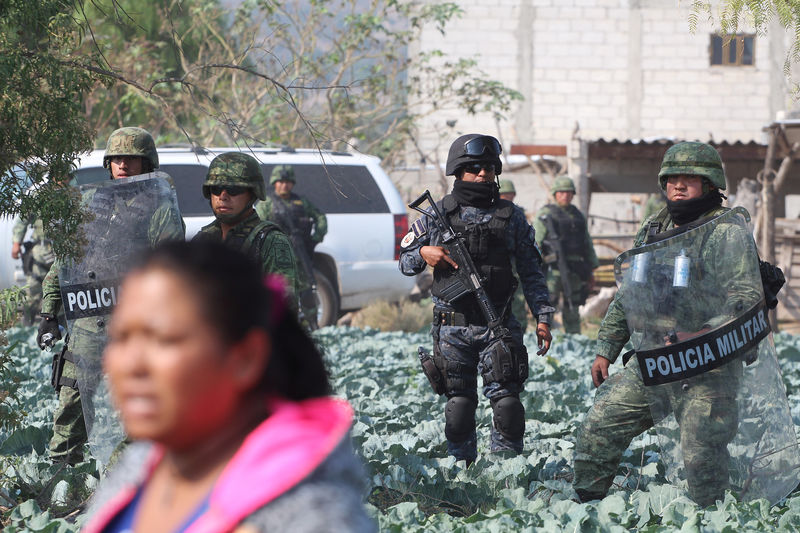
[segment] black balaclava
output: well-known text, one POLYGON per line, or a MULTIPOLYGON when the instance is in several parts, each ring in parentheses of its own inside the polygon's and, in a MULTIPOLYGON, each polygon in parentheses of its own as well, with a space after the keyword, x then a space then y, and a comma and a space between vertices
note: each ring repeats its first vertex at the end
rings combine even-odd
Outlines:
POLYGON ((489 182, 467 182, 462 179, 463 173, 463 167, 457 171, 457 177, 454 183, 452 193, 459 205, 486 208, 493 206, 499 201, 499 186, 496 179, 489 182))
POLYGON ((675 224, 679 226, 697 219, 712 209, 721 205, 723 199, 726 198, 717 188, 713 188, 698 198, 686 200, 673 201, 667 200, 667 208, 675 224))

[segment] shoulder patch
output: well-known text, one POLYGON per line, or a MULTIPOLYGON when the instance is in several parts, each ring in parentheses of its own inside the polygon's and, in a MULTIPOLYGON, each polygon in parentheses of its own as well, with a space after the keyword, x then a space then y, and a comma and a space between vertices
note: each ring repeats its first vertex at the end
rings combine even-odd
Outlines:
POLYGON ((400 244, 401 248, 406 248, 410 246, 416 239, 415 233, 412 231, 405 235, 400 244))
POLYGON ((424 223, 423 218, 418 219, 412 224, 411 229, 416 238, 418 238, 427 233, 427 225, 424 223))

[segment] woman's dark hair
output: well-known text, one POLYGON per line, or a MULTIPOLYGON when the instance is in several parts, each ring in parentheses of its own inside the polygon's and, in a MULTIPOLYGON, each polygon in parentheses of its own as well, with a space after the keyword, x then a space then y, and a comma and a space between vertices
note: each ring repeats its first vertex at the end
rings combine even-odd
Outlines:
POLYGON ((201 311, 228 344, 241 340, 253 327, 266 330, 271 337, 272 352, 261 383, 261 389, 270 394, 275 394, 295 401, 328 395, 331 391, 326 368, 321 354, 310 337, 301 326, 287 304, 285 291, 277 290, 268 283, 259 266, 248 256, 220 243, 201 241, 184 242, 178 241, 162 244, 147 253, 133 270, 143 271, 158 268, 174 273, 192 287, 202 306, 201 311))

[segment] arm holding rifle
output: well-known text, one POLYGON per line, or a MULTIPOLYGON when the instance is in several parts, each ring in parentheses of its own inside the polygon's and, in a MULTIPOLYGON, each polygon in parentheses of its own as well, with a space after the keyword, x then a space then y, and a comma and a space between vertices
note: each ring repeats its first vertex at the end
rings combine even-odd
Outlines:
POLYGON ((539 217, 546 229, 547 234, 543 242, 555 256, 555 263, 559 271, 565 305, 570 309, 573 309, 572 295, 573 293, 569 277, 569 269, 561 241, 554 224, 551 215, 545 214, 539 217))

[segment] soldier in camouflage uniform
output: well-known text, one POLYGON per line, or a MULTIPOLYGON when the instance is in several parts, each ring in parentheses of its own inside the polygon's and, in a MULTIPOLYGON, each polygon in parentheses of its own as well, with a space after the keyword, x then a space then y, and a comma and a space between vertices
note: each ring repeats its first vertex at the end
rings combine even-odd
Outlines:
POLYGON ((216 220, 200 230, 193 240, 209 240, 224 243, 252 256, 261 264, 263 272, 280 274, 285 278, 290 294, 290 306, 297 313, 297 298, 299 283, 297 264, 294 252, 287 236, 281 228, 273 222, 260 219, 253 206, 257 199, 265 200, 265 184, 258 161, 248 153, 228 152, 215 157, 210 164, 207 176, 202 188, 203 195, 209 199, 216 220))
POLYGON ((646 220, 663 209, 666 204, 666 201, 662 193, 658 193, 650 194, 647 199, 643 207, 641 221, 646 220))
POLYGON ((565 333, 581 333, 579 306, 583 304, 594 286, 594 277, 593 270, 600 265, 590 238, 585 217, 571 202, 576 192, 572 179, 566 176, 560 176, 555 179, 550 191, 557 203, 545 205, 539 212, 534 222, 536 241, 544 256, 546 265, 547 286, 554 304, 560 300, 562 317, 565 333), (568 272, 561 272, 556 251, 559 247, 565 255, 568 272), (571 293, 568 299, 564 286, 563 276, 568 276, 568 283, 571 293), (555 234, 548 230, 548 224, 552 224, 555 234), (556 236, 559 244, 553 242, 556 236))
POLYGON ((31 325, 41 309, 42 291, 42 283, 55 259, 51 243, 45 236, 42 220, 32 216, 25 219, 17 218, 12 228, 12 246, 11 255, 14 260, 22 257, 27 280, 25 289, 26 300, 23 312, 23 324, 31 325), (33 226, 30 248, 22 253, 22 244, 28 229, 33 226))
POLYGON ((307 320, 316 323, 317 309, 317 299, 315 293, 316 283, 313 264, 314 249, 324 238, 327 232, 327 217, 307 199, 291 191, 296 183, 294 168, 289 165, 278 165, 271 171, 270 182, 272 188, 263 200, 256 204, 255 209, 261 219, 275 222, 287 233, 293 245, 301 275, 301 282, 300 302, 303 313, 307 320))
MULTIPOLYGON (((53 435, 48 448, 52 461, 76 463, 83 458, 83 445, 88 441, 79 389, 86 386, 88 391, 94 387, 90 383, 78 383, 78 371, 74 360, 99 361, 105 342, 104 324, 91 325, 90 321, 82 321, 81 327, 73 328, 61 375, 57 377, 59 404, 54 416, 53 435)), ((113 132, 109 137, 103 159, 103 166, 109 169, 111 179, 121 179, 151 172, 158 168, 158 156, 152 136, 146 130, 135 127, 124 127, 113 132)), ((37 338, 40 348, 45 349, 44 336, 49 333, 56 339, 61 339, 57 317, 62 306, 59 278, 61 263, 56 259, 43 281, 42 317, 37 338)), ((181 219, 175 220, 167 206, 162 206, 151 218, 148 229, 148 239, 152 246, 167 240, 183 240, 185 228, 181 219)), ((91 202, 91 198, 84 197, 81 202, 86 205, 91 202)))
MULTIPOLYGON (((593 382, 597 389, 594 403, 577 431, 574 472, 574 487, 581 501, 603 498, 609 490, 623 453, 633 438, 655 425, 650 405, 653 399, 644 386, 637 358, 633 356, 622 370, 609 378, 608 368, 618 357, 630 334, 619 292, 609 307, 598 334, 597 355, 591 369, 593 382)), ((690 495, 699 504, 705 506, 722 497, 728 486, 729 455, 727 445, 737 433, 738 415, 735 393, 742 373, 742 362, 736 361, 704 373, 689 386, 676 383, 660 401, 673 412, 680 427, 680 444, 684 460, 690 495)), ((635 239, 634 248, 645 244, 662 233, 709 216, 719 215, 729 210, 721 205, 726 184, 721 159, 714 148, 704 143, 684 142, 673 146, 665 154, 659 175, 659 183, 667 198, 667 206, 644 222, 635 239)), ((737 302, 752 300, 752 292, 760 289, 737 281, 737 273, 744 270, 730 257, 741 257, 747 253, 748 236, 736 232, 742 229, 731 225, 720 225, 702 244, 703 269, 720 289, 715 307, 720 310, 735 307, 737 302)), ((698 324, 689 325, 692 309, 675 314, 686 331, 674 331, 676 343, 701 333, 698 324)), ((721 325, 703 322, 703 326, 712 329, 721 325)))
MULTIPOLYGON (((518 285, 512 301, 512 312, 521 324, 523 333, 527 330, 528 322, 525 298, 521 285, 518 285)), ((507 179, 499 179, 499 194, 500 198, 507 201, 514 202, 516 195, 515 187, 512 181, 507 179)), ((513 271, 515 278, 518 278, 515 267, 513 271)))
MULTIPOLYGON (((493 371, 492 355, 498 341, 491 332, 474 296, 469 294, 450 302, 443 297, 444 289, 451 284, 456 264, 442 245, 440 231, 426 216, 413 223, 411 230, 402 241, 399 268, 403 274, 413 276, 431 265, 434 275, 432 297, 434 304, 434 319, 432 330, 435 363, 444 378, 445 394, 448 399, 445 409, 445 431, 449 454, 470 464, 477 458, 477 440, 475 418, 478 398, 476 389, 478 374, 483 376, 483 393, 490 401, 493 412, 490 451, 522 452, 525 425, 524 408, 518 397, 524 386, 525 376, 505 381, 497 380, 493 371)), ((474 263, 485 279, 483 285, 511 337, 510 350, 518 360, 528 361, 520 324, 509 309, 516 283, 512 273, 512 260, 516 266, 526 300, 538 322, 537 333, 540 355, 546 353, 551 341, 549 326, 552 311, 541 267, 541 259, 534 240, 534 234, 521 209, 500 198, 495 178, 502 170, 500 145, 494 137, 476 134, 458 137, 451 147, 446 166, 446 174, 456 176, 452 193, 445 196, 438 205, 456 232, 461 232, 474 263)))

